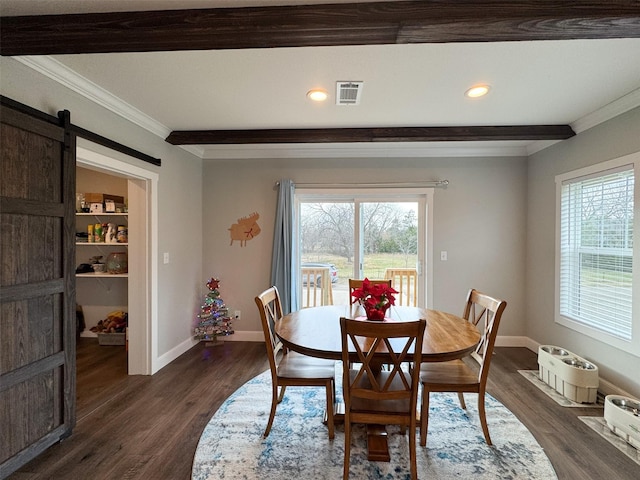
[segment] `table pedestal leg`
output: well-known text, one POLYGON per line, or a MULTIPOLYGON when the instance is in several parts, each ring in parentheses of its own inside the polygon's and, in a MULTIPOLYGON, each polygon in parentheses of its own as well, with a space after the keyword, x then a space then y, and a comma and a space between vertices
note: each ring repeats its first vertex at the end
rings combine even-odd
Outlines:
MULTIPOLYGON (((380 461, 389 462, 390 458, 386 428, 384 425, 367 425, 367 432, 368 460, 373 461, 380 461)), ((334 405, 334 425, 344 423, 344 403, 339 402, 334 405)), ((327 420, 327 411, 325 410, 323 420, 323 422, 326 426, 327 420)))
POLYGON ((368 460, 373 461, 379 461, 390 462, 390 456, 388 446, 388 442, 386 429, 384 425, 367 425, 367 432, 368 460))

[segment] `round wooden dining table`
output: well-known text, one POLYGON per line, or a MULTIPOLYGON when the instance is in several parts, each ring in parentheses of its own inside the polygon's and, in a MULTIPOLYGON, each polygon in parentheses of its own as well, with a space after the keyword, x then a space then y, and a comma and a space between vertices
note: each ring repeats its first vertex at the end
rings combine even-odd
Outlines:
MULTIPOLYGON (((337 360, 342 360, 342 352, 340 322, 340 317, 355 318, 363 318, 364 312, 359 305, 333 305, 307 308, 286 315, 275 324, 276 333, 286 347, 294 351, 314 357, 337 360)), ((394 306, 387 311, 388 318, 383 321, 408 321, 420 319, 426 319, 426 327, 423 339, 422 362, 439 362, 457 359, 467 356, 475 349, 480 340, 480 333, 472 323, 458 316, 440 311, 416 307, 394 306)), ((384 425, 377 428, 368 426, 368 459, 374 461, 390 461, 388 446, 384 425)), ((334 409, 336 417, 333 422, 340 422, 344 412, 344 405, 336 405, 334 409)), ((376 354, 380 356, 380 362, 384 363, 386 352, 382 351, 376 354)), ((358 362, 355 347, 351 346, 353 355, 352 360, 358 362)), ((408 357, 412 358, 413 351, 408 351, 408 357)))
MULTIPOLYGON (((341 360, 342 354, 340 323, 340 317, 359 318, 365 314, 359 305, 333 305, 307 308, 286 315, 276 323, 276 333, 286 347, 303 354, 320 358, 341 360)), ((387 311, 388 321, 408 321, 422 319, 426 320, 425 334, 423 339, 422 362, 439 362, 462 358, 474 350, 480 339, 480 333, 473 324, 458 316, 445 312, 417 307, 393 306, 387 311)), ((357 360, 354 347, 353 360, 357 360)), ((414 353, 409 351, 410 358, 414 353)))

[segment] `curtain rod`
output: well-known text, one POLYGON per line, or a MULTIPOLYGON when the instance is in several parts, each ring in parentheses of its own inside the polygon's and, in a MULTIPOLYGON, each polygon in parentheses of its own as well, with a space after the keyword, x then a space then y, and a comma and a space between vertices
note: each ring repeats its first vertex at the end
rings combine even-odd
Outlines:
MULTIPOLYGON (((406 183, 336 183, 329 183, 325 184, 317 183, 294 183, 294 187, 307 188, 377 188, 446 188, 449 184, 449 180, 435 180, 431 181, 406 183)), ((275 187, 279 186, 281 182, 276 182, 275 187)))

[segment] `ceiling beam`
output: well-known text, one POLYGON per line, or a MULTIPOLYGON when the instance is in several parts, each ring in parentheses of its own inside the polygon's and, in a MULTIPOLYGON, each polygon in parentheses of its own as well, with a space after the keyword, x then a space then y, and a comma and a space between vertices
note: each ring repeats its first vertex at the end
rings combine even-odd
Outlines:
POLYGON ((553 0, 425 0, 342 4, 231 8, 5 17, 0 17, 0 53, 7 56, 34 55, 256 48, 458 42, 491 42, 500 41, 632 38, 640 37, 640 2, 636 0, 575 0, 568 2, 553 0))
POLYGON ((526 140, 562 140, 574 136, 575 132, 567 125, 532 125, 528 126, 416 127, 363 128, 279 129, 172 131, 165 141, 174 145, 253 144, 323 143, 384 142, 492 141, 526 140))

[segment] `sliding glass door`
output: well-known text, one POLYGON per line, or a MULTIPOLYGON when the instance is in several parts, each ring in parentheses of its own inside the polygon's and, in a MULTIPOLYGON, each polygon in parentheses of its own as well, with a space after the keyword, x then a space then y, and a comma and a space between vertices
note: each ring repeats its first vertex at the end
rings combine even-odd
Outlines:
POLYGON ((402 290, 398 300, 401 304, 426 306, 429 302, 428 265, 430 248, 427 240, 430 233, 429 224, 432 189, 386 189, 373 191, 360 189, 343 190, 296 189, 296 242, 299 254, 298 258, 300 287, 299 306, 304 307, 329 303, 342 304, 349 303, 348 278, 391 279, 395 289, 402 290), (323 280, 325 274, 329 274, 329 281, 323 280))

